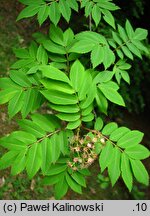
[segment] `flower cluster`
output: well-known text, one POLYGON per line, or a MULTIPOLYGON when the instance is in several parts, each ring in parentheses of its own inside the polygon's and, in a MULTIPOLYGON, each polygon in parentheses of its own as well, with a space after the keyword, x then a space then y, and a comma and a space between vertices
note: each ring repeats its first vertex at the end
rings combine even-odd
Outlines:
POLYGON ((105 139, 99 135, 96 135, 92 133, 88 133, 84 138, 82 138, 76 135, 72 138, 70 142, 71 159, 72 160, 68 161, 68 166, 75 171, 81 169, 87 168, 97 159, 98 155, 96 151, 96 144, 99 143, 100 145, 100 149, 105 143, 105 139))

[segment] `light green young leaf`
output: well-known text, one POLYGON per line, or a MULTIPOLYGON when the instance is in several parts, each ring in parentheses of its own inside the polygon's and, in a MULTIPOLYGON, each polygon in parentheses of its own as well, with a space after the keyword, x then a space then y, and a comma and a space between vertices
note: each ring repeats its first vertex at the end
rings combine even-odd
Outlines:
POLYGON ((121 171, 121 153, 120 151, 117 147, 113 149, 112 158, 110 164, 108 166, 108 174, 109 174, 112 185, 113 187, 114 185, 118 179, 120 175, 121 171))
POLYGON ((83 66, 80 62, 79 60, 76 60, 73 64, 70 71, 70 78, 72 85, 76 91, 77 92, 79 91, 82 86, 83 82, 85 78, 85 71, 83 66))
POLYGON ((61 199, 64 195, 65 197, 66 192, 67 194, 68 189, 68 185, 65 178, 63 177, 64 178, 60 178, 60 180, 56 183, 55 188, 55 198, 57 199, 61 199))
POLYGON ((34 177, 33 176, 37 173, 41 166, 42 162, 42 157, 41 144, 40 146, 37 142, 36 144, 33 144, 28 151, 27 158, 26 167, 27 173, 30 179, 34 177))
POLYGON ((126 148, 125 151, 126 154, 130 157, 137 160, 142 160, 148 158, 150 156, 150 152, 145 146, 138 144, 138 145, 126 148))
POLYGON ((122 153, 121 162, 121 167, 122 177, 124 182, 129 190, 130 192, 132 189, 133 183, 133 179, 130 165, 129 160, 129 159, 125 153, 122 153))
POLYGON ((11 169, 11 173, 12 175, 16 175, 23 171, 25 169, 26 163, 26 150, 24 151, 19 153, 19 154, 16 158, 16 159, 13 164, 11 169))
POLYGON ((60 173, 65 172, 67 168, 67 164, 53 164, 55 165, 51 165, 46 173, 47 176, 51 176, 56 175, 60 173))
POLYGON ((115 131, 118 127, 117 123, 113 122, 109 123, 103 128, 102 133, 104 135, 110 135, 114 132, 112 131, 115 131))
POLYGON ((110 71, 101 71, 103 72, 99 72, 94 79, 94 81, 96 84, 110 81, 112 78, 114 74, 114 72, 110 71))
POLYGON ((101 19, 101 11, 99 7, 98 7, 96 3, 93 7, 92 12, 92 17, 96 25, 96 27, 97 27, 101 19))
POLYGON ((95 130, 101 130, 103 127, 103 122, 102 118, 98 117, 95 122, 94 127, 95 130))
POLYGON ((138 27, 135 31, 133 38, 134 39, 139 40, 143 40, 147 38, 148 32, 146 29, 139 28, 138 27))
POLYGON ((49 7, 49 14, 50 20, 54 23, 55 27, 58 23, 60 19, 61 15, 59 8, 59 6, 58 2, 52 2, 50 6, 49 7))
POLYGON ((103 62, 104 58, 104 50, 102 46, 100 45, 95 45, 92 50, 91 55, 91 61, 94 69, 96 67, 103 62))
POLYGON ((63 32, 60 28, 55 26, 56 25, 51 25, 50 27, 49 36, 52 41, 58 44, 63 46, 64 45, 63 38, 63 32))
POLYGON ((62 120, 67 121, 72 121, 70 122, 74 121, 72 122, 79 120, 80 118, 80 113, 60 113, 56 115, 56 116, 62 120))
POLYGON ((86 187, 86 182, 84 176, 78 172, 73 172, 71 175, 72 178, 80 185, 84 187, 86 187))
POLYGON ((43 74, 43 76, 48 78, 56 80, 61 81, 68 83, 70 83, 70 81, 66 74, 58 69, 50 65, 45 65, 47 66, 43 66, 39 67, 39 70, 41 70, 43 74))
POLYGON ((39 8, 41 9, 39 9, 37 18, 40 25, 42 25, 44 21, 48 18, 49 12, 49 5, 48 7, 45 3, 42 7, 39 8))
POLYGON ((54 124, 53 116, 49 115, 43 115, 36 113, 31 116, 31 117, 34 123, 36 123, 40 128, 42 125, 42 129, 45 131, 49 132, 53 132, 57 127, 58 126, 54 124))
POLYGON ((130 131, 127 133, 122 137, 118 140, 117 145, 122 148, 127 148, 135 146, 141 142, 143 138, 144 134, 142 132, 135 130, 131 131, 130 131))
POLYGON ((78 4, 76 0, 67 0, 67 3, 69 6, 71 8, 77 12, 78 12, 78 4))
POLYGON ((28 89, 28 90, 24 92, 24 98, 23 98, 25 102, 22 107, 21 111, 22 115, 23 118, 27 118, 25 117, 29 114, 30 110, 31 112, 32 110, 36 96, 37 96, 37 91, 35 89, 31 89, 32 88, 28 89))
POLYGON ((6 103, 10 100, 19 92, 21 91, 16 91, 18 90, 11 88, 7 88, 9 89, 6 89, 2 91, 0 91, 0 104, 2 104, 6 103))
POLYGON ((34 134, 36 138, 40 138, 45 136, 46 134, 46 133, 42 128, 42 124, 40 128, 38 125, 31 121, 26 119, 23 120, 19 120, 19 121, 18 123, 21 128, 26 131, 33 134, 33 136, 34 134))
POLYGON ((102 83, 104 84, 99 84, 98 86, 99 88, 106 98, 112 102, 121 106, 125 106, 124 100, 123 99, 121 95, 109 85, 106 83, 102 83))
POLYGON ((82 121, 87 122, 89 122, 93 120, 94 118, 94 114, 93 113, 89 113, 88 115, 82 117, 82 121))
POLYGON ((123 52, 126 56, 132 60, 133 60, 133 56, 129 49, 125 46, 122 46, 121 48, 123 52))
POLYGON ((60 105, 58 104, 63 105, 69 105, 76 104, 78 103, 78 99, 75 95, 71 95, 66 93, 60 92, 56 90, 50 90, 52 91, 46 90, 44 90, 40 92, 44 95, 44 96, 46 99, 55 104, 60 105))
POLYGON ((111 139, 109 140, 116 141, 117 141, 131 130, 127 129, 129 128, 124 127, 120 127, 118 128, 111 133, 109 138, 111 139))
POLYGON ((97 89, 97 93, 95 97, 96 101, 98 107, 101 112, 107 115, 108 103, 107 98, 106 100, 106 96, 105 98, 104 96, 99 89, 97 89))
POLYGON ((69 22, 71 15, 71 9, 68 4, 66 0, 60 0, 59 3, 59 9, 62 15, 65 19, 68 23, 69 22))
POLYGON ((75 129, 81 125, 81 120, 80 119, 78 120, 73 122, 69 122, 67 125, 67 129, 73 130, 74 129, 75 129))
POLYGON ((101 154, 100 152, 99 162, 101 170, 101 172, 103 172, 107 166, 108 166, 111 161, 111 159, 113 152, 113 147, 111 143, 112 142, 108 142, 107 142, 105 147, 104 145, 104 149, 103 147, 101 154))
POLYGON ((66 54, 66 51, 64 47, 53 42, 49 39, 45 39, 47 40, 43 40, 43 45, 45 49, 52 53, 57 54, 66 54))
POLYGON ((69 50, 69 52, 82 53, 87 53, 91 51, 95 45, 95 43, 93 40, 92 43, 88 43, 90 42, 87 40, 83 40, 75 42, 69 50))
POLYGON ((69 46, 72 42, 74 38, 74 34, 71 28, 69 28, 64 32, 63 37, 64 45, 67 46, 69 46))
POLYGON ((23 9, 17 18, 17 21, 21 20, 21 19, 34 16, 36 13, 37 15, 38 10, 39 12, 40 6, 41 5, 33 4, 35 5, 30 5, 23 9))
POLYGON ((50 104, 50 107, 55 110, 63 113, 76 113, 80 110, 78 106, 76 105, 60 105, 50 104))
POLYGON ((32 85, 26 74, 21 70, 19 71, 15 70, 11 70, 10 73, 10 77, 14 82, 23 87, 31 87, 32 85))
POLYGON ((76 182, 67 172, 65 177, 68 184, 72 190, 80 194, 82 194, 82 190, 81 186, 77 183, 76 182))
POLYGON ((130 159, 130 161, 133 173, 138 182, 145 184, 147 187, 149 184, 149 175, 146 169, 141 161, 137 160, 130 159))
POLYGON ((37 61, 42 64, 48 64, 48 55, 46 51, 43 47, 44 46, 40 45, 37 52, 37 61))
POLYGON ((0 159, 0 170, 5 169, 13 164, 16 158, 19 153, 18 151, 9 151, 3 155, 0 159))
POLYGON ((104 10, 101 12, 105 15, 103 17, 106 22, 115 29, 115 20, 113 16, 110 11, 106 10, 104 10))
POLYGON ((126 31, 129 38, 132 39, 134 35, 134 31, 129 21, 130 20, 127 20, 125 26, 126 31))
POLYGON ((142 56, 139 50, 135 45, 131 43, 127 43, 127 46, 131 52, 137 56, 141 59, 142 59, 142 56))

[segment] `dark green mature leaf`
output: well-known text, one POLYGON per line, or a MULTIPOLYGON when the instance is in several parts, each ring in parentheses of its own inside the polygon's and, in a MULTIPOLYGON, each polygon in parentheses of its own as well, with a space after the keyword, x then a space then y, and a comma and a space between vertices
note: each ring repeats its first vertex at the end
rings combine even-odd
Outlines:
POLYGON ((125 153, 130 157, 134 159, 141 160, 142 160, 149 157, 150 156, 150 152, 147 148, 142 145, 138 144, 139 145, 132 146, 125 149, 125 153))
POLYGON ((149 175, 146 169, 142 163, 141 161, 137 160, 130 159, 130 161, 133 173, 134 173, 134 175, 138 182, 145 184, 147 187, 149 184, 149 175))
POLYGON ((124 181, 126 185, 130 192, 132 190, 133 180, 131 169, 128 156, 124 153, 122 153, 121 162, 121 169, 123 181, 124 181))
POLYGON ((123 136, 118 140, 117 145, 122 148, 126 148, 133 147, 140 143, 142 141, 143 137, 144 134, 142 132, 135 130, 131 131, 130 131, 123 136))

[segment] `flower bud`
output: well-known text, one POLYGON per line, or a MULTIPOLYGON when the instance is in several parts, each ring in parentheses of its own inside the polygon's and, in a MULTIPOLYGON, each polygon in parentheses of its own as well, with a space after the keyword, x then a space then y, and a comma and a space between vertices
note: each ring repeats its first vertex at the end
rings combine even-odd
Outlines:
POLYGON ((101 138, 100 141, 102 144, 105 144, 105 139, 103 138, 101 138))
POLYGON ((73 159, 73 162, 76 162, 74 163, 78 162, 79 158, 78 159, 77 157, 73 159))
POLYGON ((95 160, 92 158, 88 158, 88 161, 86 162, 91 163, 95 160))
POLYGON ((92 148, 92 144, 90 142, 89 144, 88 142, 87 147, 92 148))

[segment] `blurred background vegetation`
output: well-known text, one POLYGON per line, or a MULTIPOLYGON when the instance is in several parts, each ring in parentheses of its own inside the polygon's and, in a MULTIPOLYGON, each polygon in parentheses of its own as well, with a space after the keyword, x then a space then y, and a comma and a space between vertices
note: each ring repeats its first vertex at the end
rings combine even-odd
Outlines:
MULTIPOLYGON (((149 94, 150 78, 150 56, 143 56, 143 60, 135 59, 132 63, 132 69, 130 70, 131 86, 129 86, 123 82, 121 84, 121 93, 126 101, 127 109, 112 105, 109 111, 110 120, 116 120, 120 125, 124 125, 132 129, 138 129, 145 133, 145 137, 143 143, 146 146, 150 149, 150 114, 149 116, 150 108, 150 98, 149 94)), ((26 47, 32 39, 32 34, 37 31, 39 31, 39 27, 35 18, 25 20, 18 22, 15 21, 18 14, 23 7, 17 0, 1 0, 0 9, 0 77, 8 75, 11 64, 15 61, 15 56, 13 52, 13 48, 26 47)), ((112 199, 150 199, 150 187, 146 187, 136 183, 131 193, 128 193, 128 191, 121 180, 112 188, 108 177, 107 176, 107 172, 101 175, 98 165, 94 164, 91 168, 92 176, 87 178, 87 188, 83 191, 83 195, 77 195, 70 190, 64 199, 112 199)), ((9 168, 4 171, 0 171, 0 199, 54 199, 52 187, 43 187, 41 184, 41 178, 38 174, 32 181, 28 180, 25 173, 21 174, 16 177, 10 176, 9 168)), ((149 26, 150 15, 148 10, 149 0, 128 0, 124 1, 114 0, 115 3, 122 8, 114 14, 117 22, 123 25, 126 18, 130 20, 133 26, 149 29, 150 25, 149 26)), ((9 120, 7 113, 7 106, 0 106, 0 137, 9 133, 18 128, 14 118, 13 120, 9 120)), ((76 14, 72 17, 72 27, 75 32, 88 28, 88 21, 84 18, 82 13, 76 14)), ((98 32, 102 32, 109 35, 109 30, 104 24, 97 29, 98 32)), ((49 22, 45 22, 40 31, 45 32, 49 29, 49 22)), ((148 160, 145 160, 145 164, 150 174, 150 164, 148 160)), ((66 23, 62 20, 60 24, 64 29, 66 27, 66 23)), ((149 44, 150 34, 146 45, 150 48, 149 44)), ((0 158, 4 150, 0 148, 0 158)))

